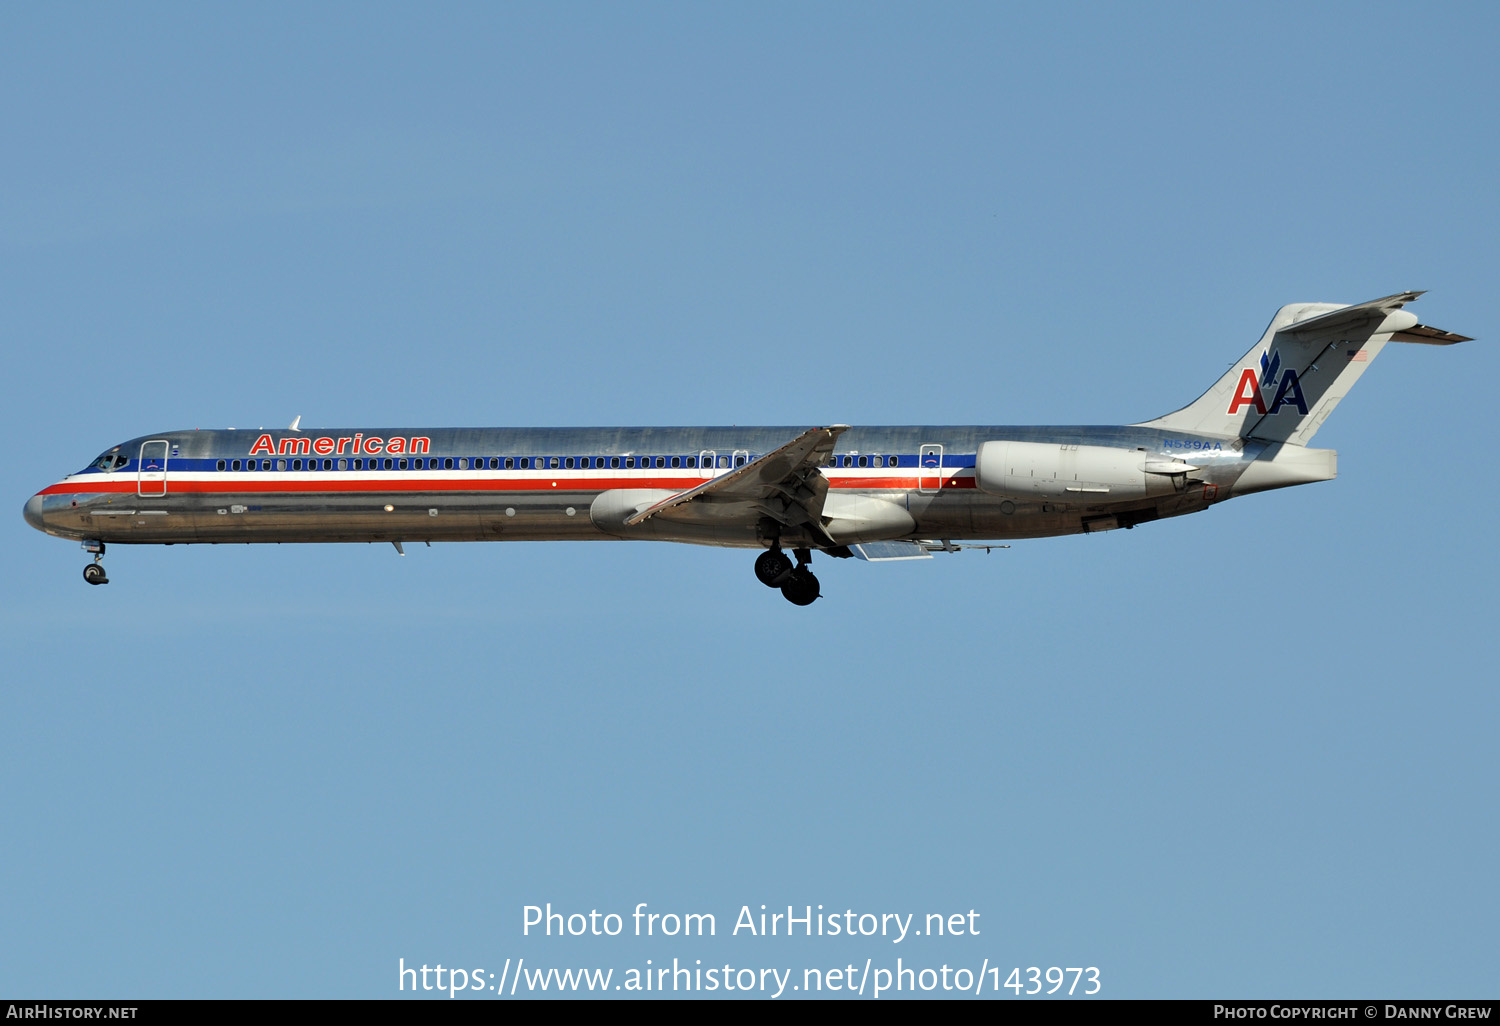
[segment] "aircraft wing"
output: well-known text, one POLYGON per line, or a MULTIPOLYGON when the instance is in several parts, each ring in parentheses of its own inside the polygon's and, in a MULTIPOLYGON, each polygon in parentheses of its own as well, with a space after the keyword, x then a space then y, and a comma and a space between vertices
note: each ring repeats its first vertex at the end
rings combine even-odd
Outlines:
POLYGON ((692 503, 747 503, 784 525, 809 528, 814 535, 824 534, 820 518, 829 483, 818 469, 827 463, 837 439, 850 426, 835 425, 810 429, 784 445, 729 472, 662 500, 628 518, 625 524, 632 526, 658 515, 692 503))

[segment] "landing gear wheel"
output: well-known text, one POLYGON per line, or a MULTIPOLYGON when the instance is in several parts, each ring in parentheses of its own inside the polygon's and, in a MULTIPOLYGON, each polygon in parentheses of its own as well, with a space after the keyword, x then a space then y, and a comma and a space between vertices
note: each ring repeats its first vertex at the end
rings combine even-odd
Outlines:
POLYGON ((769 549, 761 554, 755 561, 755 573, 758 580, 769 587, 781 587, 794 568, 791 559, 779 549, 769 549))
POLYGON ((792 571, 781 586, 783 596, 792 603, 801 606, 807 606, 820 597, 820 585, 818 579, 809 570, 799 568, 792 571))
POLYGON ((100 585, 109 583, 103 565, 96 563, 90 563, 85 566, 83 573, 84 578, 90 585, 100 585))

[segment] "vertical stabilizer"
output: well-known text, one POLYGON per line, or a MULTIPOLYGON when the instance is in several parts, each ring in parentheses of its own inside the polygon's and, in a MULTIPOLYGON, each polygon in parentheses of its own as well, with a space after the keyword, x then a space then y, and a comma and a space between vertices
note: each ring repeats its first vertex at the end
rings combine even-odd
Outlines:
POLYGON ((1261 339, 1200 398, 1183 409, 1140 425, 1193 433, 1305 445, 1390 340, 1445 344, 1470 339, 1419 325, 1415 316, 1401 308, 1423 294, 1412 290, 1353 306, 1321 303, 1290 304, 1279 309, 1261 339))

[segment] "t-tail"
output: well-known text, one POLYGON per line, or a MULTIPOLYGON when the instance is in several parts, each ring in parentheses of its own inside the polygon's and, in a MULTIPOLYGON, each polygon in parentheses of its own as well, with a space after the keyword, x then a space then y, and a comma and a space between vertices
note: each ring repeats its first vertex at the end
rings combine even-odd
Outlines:
POLYGON ((1443 346, 1472 339, 1419 324, 1417 317, 1402 308, 1422 295, 1422 291, 1409 291, 1354 305, 1304 303, 1282 306, 1259 341, 1193 404, 1139 426, 1243 440, 1248 451, 1253 443, 1263 443, 1260 455, 1241 477, 1233 490, 1237 494, 1333 478, 1336 472, 1336 452, 1306 447, 1308 442, 1389 341, 1443 346))

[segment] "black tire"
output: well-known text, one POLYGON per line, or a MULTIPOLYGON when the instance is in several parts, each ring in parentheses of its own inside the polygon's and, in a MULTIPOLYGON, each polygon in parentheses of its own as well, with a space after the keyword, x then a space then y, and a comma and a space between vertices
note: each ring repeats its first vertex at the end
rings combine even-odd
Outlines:
POLYGON ((90 585, 99 585, 108 583, 104 568, 100 564, 94 563, 90 563, 85 566, 83 573, 84 578, 90 585))
POLYGON ((792 571, 781 587, 783 596, 795 605, 804 606, 812 604, 820 595, 820 585, 816 576, 806 569, 797 569, 792 571))
POLYGON ((794 568, 792 561, 785 553, 778 549, 771 549, 762 553, 755 561, 755 572, 757 579, 769 587, 781 587, 794 568))

